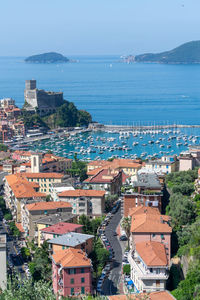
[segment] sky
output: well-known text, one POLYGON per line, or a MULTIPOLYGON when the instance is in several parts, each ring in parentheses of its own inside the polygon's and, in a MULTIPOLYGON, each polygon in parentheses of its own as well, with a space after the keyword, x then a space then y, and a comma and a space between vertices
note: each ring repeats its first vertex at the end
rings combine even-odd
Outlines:
POLYGON ((67 55, 102 55, 106 54, 110 55, 115 54, 140 54, 146 52, 157 52, 169 50, 185 42, 200 39, 200 19, 199 15, 200 9, 200 0, 31 0, 0 0, 0 56, 27 56, 51 51, 55 51, 67 55))

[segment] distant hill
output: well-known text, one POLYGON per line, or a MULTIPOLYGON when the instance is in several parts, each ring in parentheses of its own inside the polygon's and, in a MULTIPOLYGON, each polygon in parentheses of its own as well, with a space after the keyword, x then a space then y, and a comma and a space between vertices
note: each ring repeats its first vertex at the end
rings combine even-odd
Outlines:
POLYGON ((47 53, 36 55, 31 56, 25 59, 25 62, 34 63, 66 63, 70 61, 69 59, 61 54, 54 52, 51 52, 47 53))
POLYGON ((200 41, 193 41, 184 44, 170 51, 168 51, 156 54, 150 53, 143 54, 135 56, 135 62, 148 62, 153 63, 153 62, 157 63, 174 64, 196 64, 200 63, 200 41))

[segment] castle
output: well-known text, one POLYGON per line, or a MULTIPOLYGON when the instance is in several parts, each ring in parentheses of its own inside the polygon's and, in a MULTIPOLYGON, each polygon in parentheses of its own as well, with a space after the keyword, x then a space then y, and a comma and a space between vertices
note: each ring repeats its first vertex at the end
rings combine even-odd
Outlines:
POLYGON ((29 111, 36 112, 36 111, 42 116, 53 113, 55 112, 56 108, 63 104, 63 93, 61 92, 56 92, 40 90, 36 88, 36 80, 26 80, 25 85, 25 89, 24 94, 25 102, 24 109, 28 110, 29 111))

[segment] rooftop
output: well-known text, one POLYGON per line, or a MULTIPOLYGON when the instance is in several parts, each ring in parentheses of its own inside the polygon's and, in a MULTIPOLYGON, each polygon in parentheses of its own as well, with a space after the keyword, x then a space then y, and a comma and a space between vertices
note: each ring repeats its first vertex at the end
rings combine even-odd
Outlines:
POLYGON ((83 196, 88 197, 103 197, 105 195, 105 191, 91 190, 78 189, 76 190, 68 190, 64 191, 59 194, 58 193, 58 197, 79 197, 83 196))
POLYGON ((154 173, 144 173, 140 172, 142 173, 138 173, 135 177, 136 180, 131 183, 133 183, 133 187, 142 187, 146 189, 150 188, 151 189, 161 189, 162 187, 159 180, 158 176, 154 173))
POLYGON ((83 182, 85 183, 111 183, 119 176, 120 172, 108 169, 102 169, 93 176, 90 177, 83 182))
POLYGON ((38 220, 33 221, 38 224, 51 225, 53 225, 59 222, 68 222, 74 219, 75 215, 72 214, 67 212, 57 212, 53 214, 40 218, 36 219, 38 220))
POLYGON ((65 234, 56 238, 54 238, 48 241, 48 243, 53 244, 66 246, 71 247, 75 247, 84 243, 88 240, 94 237, 93 235, 84 234, 80 233, 71 232, 66 234, 65 234))
POLYGON ((136 243, 136 250, 139 255, 142 259, 145 264, 149 267, 167 266, 167 259, 166 252, 164 244, 163 244, 159 242, 150 241, 146 241, 144 242, 136 243))
POLYGON ((60 222, 58 223, 43 229, 40 230, 43 232, 48 233, 57 234, 61 235, 66 234, 66 233, 75 231, 75 230, 83 227, 83 225, 76 224, 70 223, 60 222))
POLYGON ((143 299, 150 300, 176 300, 169 292, 165 290, 166 291, 159 291, 148 293, 133 294, 123 295, 118 295, 108 296, 108 299, 111 300, 140 300, 142 295, 147 297, 143 299))
POLYGON ((90 260, 83 251, 79 249, 69 248, 68 249, 62 250, 59 251, 52 255, 52 258, 55 264, 61 265, 64 268, 84 267, 91 267, 91 262, 90 260))
POLYGON ((170 233, 172 232, 172 228, 168 225, 167 220, 168 222, 169 217, 164 215, 160 215, 141 213, 143 214, 137 214, 132 216, 131 228, 131 232, 136 233, 170 233))
POLYGON ((23 173, 24 176, 28 178, 51 178, 60 179, 64 177, 64 174, 58 173, 23 173))
POLYGON ((71 208, 71 204, 67 202, 62 201, 52 202, 47 202, 43 201, 41 202, 34 203, 28 204, 27 203, 26 208, 30 211, 47 210, 53 210, 61 208, 71 208))
POLYGON ((136 206, 138 207, 134 207, 130 209, 129 210, 129 216, 131 216, 139 214, 144 214, 142 213, 148 214, 159 215, 160 217, 160 213, 158 208, 154 207, 136 206))

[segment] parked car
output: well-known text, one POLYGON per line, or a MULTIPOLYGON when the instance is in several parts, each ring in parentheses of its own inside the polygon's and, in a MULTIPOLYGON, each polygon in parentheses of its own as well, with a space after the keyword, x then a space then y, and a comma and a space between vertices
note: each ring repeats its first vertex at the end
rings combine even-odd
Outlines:
POLYGON ((127 241, 127 237, 124 235, 123 234, 120 238, 119 237, 120 241, 127 241))

